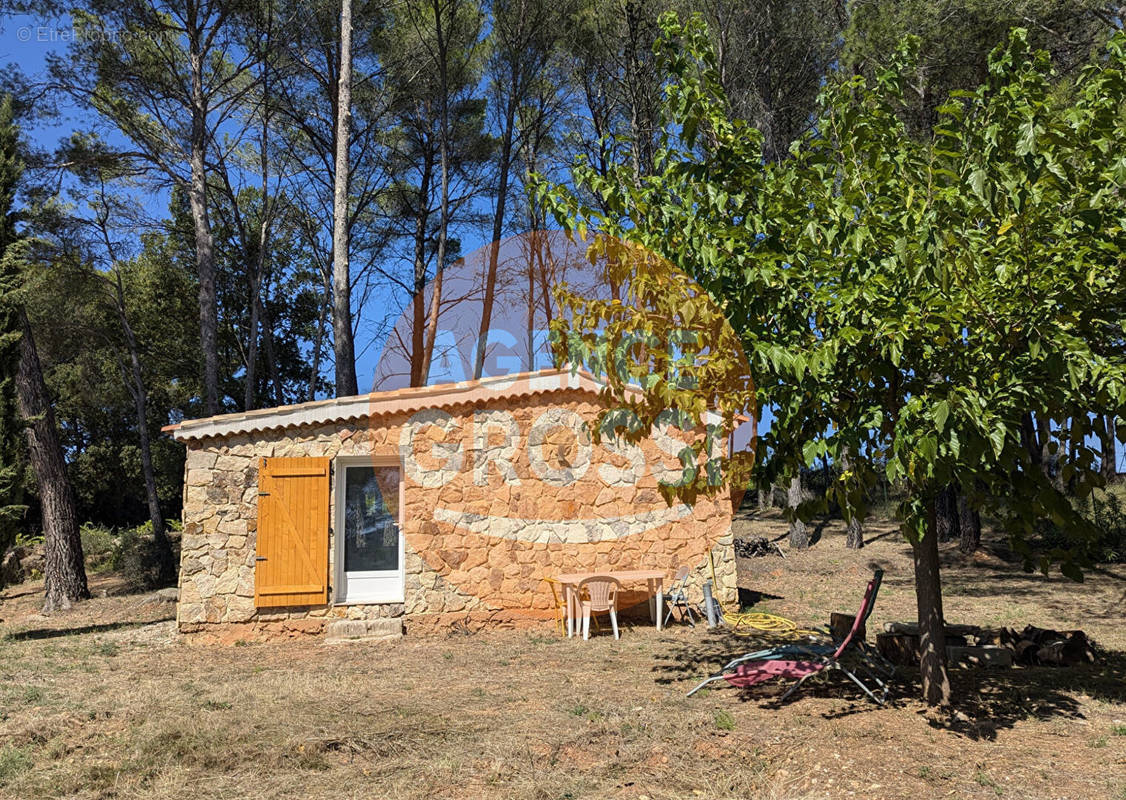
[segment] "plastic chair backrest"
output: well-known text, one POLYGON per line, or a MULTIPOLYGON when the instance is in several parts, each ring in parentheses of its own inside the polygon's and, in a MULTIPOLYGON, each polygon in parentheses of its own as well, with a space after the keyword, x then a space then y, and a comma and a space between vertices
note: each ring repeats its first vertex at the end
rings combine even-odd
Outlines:
POLYGON ((691 571, 691 567, 684 565, 679 567, 674 576, 674 583, 681 583, 685 582, 691 571))
POLYGON ((620 582, 613 577, 601 575, 587 578, 580 582, 577 588, 580 597, 585 588, 588 594, 591 610, 600 611, 609 610, 615 603, 617 591, 621 588, 620 582))
POLYGON ((544 577, 542 581, 546 582, 551 590, 556 608, 562 607, 561 590, 561 584, 557 579, 550 577, 544 577))

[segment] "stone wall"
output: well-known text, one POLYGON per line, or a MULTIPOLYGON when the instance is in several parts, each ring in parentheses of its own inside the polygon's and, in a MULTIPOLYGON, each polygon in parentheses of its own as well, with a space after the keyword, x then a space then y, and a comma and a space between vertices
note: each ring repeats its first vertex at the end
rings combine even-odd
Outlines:
MULTIPOLYGON (((522 399, 500 398, 486 408, 456 406, 331 425, 268 431, 188 442, 178 624, 182 632, 197 632, 230 625, 275 633, 317 632, 327 619, 404 616, 410 627, 508 625, 554 617, 553 598, 542 578, 563 572, 602 569, 661 569, 671 578, 676 567, 687 563, 695 569, 693 594, 714 571, 721 600, 734 599, 735 577, 729 494, 669 508, 656 489, 658 480, 672 478, 680 443, 663 436, 636 446, 592 442, 582 428, 595 420, 599 409, 592 394, 577 391, 522 399), (359 454, 402 457, 404 489, 402 516, 405 541, 405 602, 400 604, 323 606, 258 610, 253 606, 258 466, 260 457, 354 456, 359 454)), ((625 602, 645 599, 639 591, 623 598, 625 602)), ((336 558, 336 542, 330 541, 330 562, 336 558)))

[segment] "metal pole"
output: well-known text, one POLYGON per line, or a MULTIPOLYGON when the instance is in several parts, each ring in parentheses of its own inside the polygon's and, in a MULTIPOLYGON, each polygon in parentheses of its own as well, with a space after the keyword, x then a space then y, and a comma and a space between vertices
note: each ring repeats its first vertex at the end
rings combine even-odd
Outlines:
POLYGON ((704 582, 703 589, 704 601, 708 627, 713 628, 718 625, 715 601, 712 592, 712 583, 710 579, 704 582))

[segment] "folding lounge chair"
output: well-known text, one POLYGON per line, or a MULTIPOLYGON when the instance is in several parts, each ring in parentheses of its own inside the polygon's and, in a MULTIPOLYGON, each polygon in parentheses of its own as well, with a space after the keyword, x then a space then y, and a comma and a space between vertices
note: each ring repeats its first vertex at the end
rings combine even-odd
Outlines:
MULTIPOLYGON (((866 669, 867 677, 876 683, 883 692, 879 698, 841 660, 850 649, 855 650, 864 666, 871 667, 874 658, 856 637, 857 632, 869 619, 883 575, 883 570, 877 570, 868 585, 860 609, 848 634, 838 643, 822 645, 787 644, 746 654, 736 658, 688 692, 689 696, 713 681, 724 679, 736 687, 745 688, 776 678, 796 678, 798 682, 779 699, 784 702, 809 677, 833 669, 838 669, 861 688, 870 699, 882 706, 890 687, 870 668, 866 669)), ((876 664, 884 672, 883 665, 876 664)))
MULTIPOLYGON (((832 654, 842 643, 834 637, 832 632, 823 628, 817 628, 812 631, 833 639, 829 642, 821 643, 812 642, 804 644, 782 644, 736 657, 708 680, 715 680, 739 664, 747 661, 768 660, 791 658, 796 654, 812 651, 825 655, 832 654)), ((876 569, 862 599, 861 610, 866 609, 861 618, 860 627, 864 627, 874 608, 884 573, 883 569, 876 569)), ((888 674, 894 674, 894 667, 865 642, 859 640, 855 643, 863 652, 866 657, 876 661, 880 670, 888 674)))

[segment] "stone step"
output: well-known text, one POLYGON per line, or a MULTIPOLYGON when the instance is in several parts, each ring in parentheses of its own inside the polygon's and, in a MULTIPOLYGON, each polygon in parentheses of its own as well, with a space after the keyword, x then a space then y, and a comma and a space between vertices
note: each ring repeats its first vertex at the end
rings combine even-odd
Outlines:
POLYGON ((381 618, 369 620, 335 620, 326 625, 324 631, 326 644, 331 644, 394 639, 402 637, 403 633, 402 618, 381 618))

